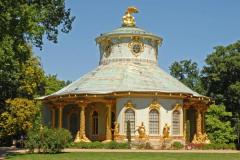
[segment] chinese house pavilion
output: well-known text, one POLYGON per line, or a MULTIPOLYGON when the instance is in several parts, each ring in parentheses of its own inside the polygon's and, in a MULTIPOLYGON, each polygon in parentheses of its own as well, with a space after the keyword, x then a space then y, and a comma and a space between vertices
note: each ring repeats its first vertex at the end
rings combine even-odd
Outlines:
POLYGON ((53 127, 66 128, 75 136, 75 142, 106 141, 116 140, 117 141, 126 141, 127 123, 130 124, 131 137, 132 141, 137 141, 141 140, 145 141, 162 143, 166 139, 173 141, 200 143, 209 143, 204 127, 204 115, 210 102, 210 99, 195 92, 161 69, 158 65, 158 48, 162 43, 162 38, 137 27, 135 20, 132 14, 139 11, 134 7, 129 7, 126 11, 122 19, 122 26, 110 32, 104 33, 96 38, 96 42, 99 46, 100 54, 100 58, 99 65, 92 71, 84 75, 74 82, 53 94, 41 98, 44 105, 44 121, 53 127))

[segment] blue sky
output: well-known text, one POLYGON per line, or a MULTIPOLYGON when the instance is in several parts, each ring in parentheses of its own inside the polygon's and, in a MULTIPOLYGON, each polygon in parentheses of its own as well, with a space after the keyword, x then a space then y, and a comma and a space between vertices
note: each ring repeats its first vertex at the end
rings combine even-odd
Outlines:
POLYGON ((162 37, 163 43, 159 50, 159 66, 169 73, 168 67, 175 61, 179 61, 185 59, 191 59, 198 63, 199 67, 203 67, 206 56, 212 52, 214 46, 223 45, 227 45, 240 39, 240 0, 168 0, 89 0, 85 1, 75 0, 66 0, 66 7, 71 9, 72 13, 76 18, 74 22, 72 31, 68 34, 60 33, 57 44, 52 43, 45 40, 42 52, 38 48, 34 48, 35 53, 41 58, 41 62, 47 74, 57 74, 60 79, 73 81, 93 69, 98 65, 99 57, 98 47, 95 42, 95 38, 102 33, 110 31, 121 26, 121 18, 128 6, 136 6, 140 12, 134 15, 137 23, 138 27, 146 30, 162 37))

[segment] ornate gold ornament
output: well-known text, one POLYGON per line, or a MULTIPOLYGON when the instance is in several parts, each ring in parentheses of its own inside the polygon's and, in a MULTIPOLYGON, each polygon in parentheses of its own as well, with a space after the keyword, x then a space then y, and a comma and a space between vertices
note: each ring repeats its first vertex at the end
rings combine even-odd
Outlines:
POLYGON ((176 103, 173 109, 173 111, 182 109, 182 106, 178 103, 176 103))
POLYGON ((138 56, 144 51, 144 43, 140 41, 139 37, 134 37, 132 41, 132 42, 129 43, 128 46, 130 49, 133 55, 137 57, 138 56))
POLYGON ((123 106, 128 109, 129 108, 135 108, 135 107, 131 101, 132 100, 128 100, 128 102, 123 106))
POLYGON ((138 13, 138 9, 135 7, 128 7, 126 11, 125 10, 125 14, 122 18, 122 26, 125 27, 135 27, 136 25, 135 18, 131 15, 134 13, 138 13))
POLYGON ((160 104, 156 101, 158 100, 153 100, 151 104, 149 106, 150 111, 152 109, 157 109, 157 111, 160 107, 160 104))
POLYGON ((192 142, 192 143, 197 144, 210 144, 211 142, 208 138, 207 134, 205 132, 204 134, 200 134, 200 135, 195 134, 193 139, 192 142))

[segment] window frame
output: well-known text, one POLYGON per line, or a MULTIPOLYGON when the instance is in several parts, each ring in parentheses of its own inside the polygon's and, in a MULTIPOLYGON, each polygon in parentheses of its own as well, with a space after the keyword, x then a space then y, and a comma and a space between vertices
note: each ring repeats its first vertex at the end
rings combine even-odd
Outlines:
POLYGON ((173 109, 172 116, 172 136, 180 136, 181 132, 181 111, 179 109, 175 109, 174 111, 173 109), (178 117, 177 123, 173 122, 177 120, 174 119, 174 116, 177 111, 178 115, 177 113, 178 117), (178 131, 176 132, 175 133, 175 129, 177 129, 177 127, 173 124, 178 124, 178 131))
MULTIPOLYGON (((134 117, 134 121, 132 121, 133 123, 133 127, 135 128, 131 128, 131 135, 134 135, 135 134, 136 120, 136 113, 134 109, 132 108, 126 108, 124 112, 124 120, 123 118, 124 122, 124 129, 123 127, 125 135, 127 132, 127 128, 126 113, 128 111, 132 111, 134 117)), ((131 120, 130 122, 130 128, 131 126, 131 120)))
POLYGON ((149 130, 149 135, 159 135, 160 133, 160 113, 158 109, 154 108, 152 110, 151 108, 148 114, 148 118, 149 130), (156 112, 158 116, 157 121, 154 122, 157 122, 157 128, 158 126, 157 130, 157 133, 151 133, 151 125, 150 116, 151 118, 150 114, 152 111, 156 111, 156 112))

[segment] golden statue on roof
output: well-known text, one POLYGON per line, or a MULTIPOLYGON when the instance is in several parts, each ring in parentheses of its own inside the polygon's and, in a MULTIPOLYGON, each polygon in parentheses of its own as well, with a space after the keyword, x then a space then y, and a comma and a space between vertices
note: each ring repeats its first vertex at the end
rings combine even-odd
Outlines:
POLYGON ((135 27, 136 25, 135 18, 131 15, 134 13, 138 13, 138 9, 135 7, 128 7, 126 11, 124 16, 122 18, 122 26, 125 27, 135 27))

